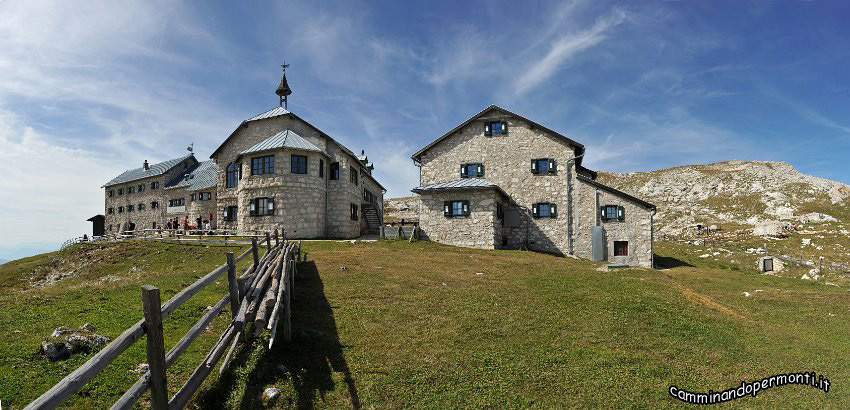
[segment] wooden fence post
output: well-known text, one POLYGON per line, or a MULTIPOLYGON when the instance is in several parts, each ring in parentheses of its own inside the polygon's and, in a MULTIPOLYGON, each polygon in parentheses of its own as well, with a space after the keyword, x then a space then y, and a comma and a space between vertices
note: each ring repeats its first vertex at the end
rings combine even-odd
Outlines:
POLYGON ((286 232, 284 228, 281 228, 282 235, 282 239, 285 243, 286 239, 286 232))
POLYGON ((283 313, 284 317, 284 342, 291 342, 292 335, 291 334, 291 320, 290 301, 292 290, 289 285, 289 279, 292 273, 291 273, 289 267, 294 268, 295 264, 291 258, 289 258, 291 266, 286 268, 286 277, 281 279, 287 279, 283 282, 287 285, 285 291, 283 295, 284 299, 284 309, 283 313))
POLYGON ((301 252, 302 241, 300 240, 298 241, 297 254, 297 261, 300 262, 302 261, 302 250, 301 252))
POLYGON ((279 246, 280 242, 278 231, 278 230, 276 227, 274 231, 275 246, 279 246))
POLYGON ((141 289, 143 307, 145 322, 147 359, 150 373, 151 407, 155 409, 168 409, 168 393, 167 389, 165 355, 162 322, 160 294, 159 289, 151 285, 144 285, 141 289))
POLYGON ((236 317, 238 313, 240 303, 239 290, 236 275, 234 259, 234 256, 232 252, 227 252, 226 257, 228 268, 228 280, 232 318, 236 317))
POLYGON ((265 239, 267 246, 267 253, 271 252, 271 240, 269 232, 266 232, 265 235, 265 239))
POLYGON ((258 246, 257 241, 257 240, 256 236, 252 238, 252 249, 254 267, 252 269, 255 273, 259 266, 258 246))

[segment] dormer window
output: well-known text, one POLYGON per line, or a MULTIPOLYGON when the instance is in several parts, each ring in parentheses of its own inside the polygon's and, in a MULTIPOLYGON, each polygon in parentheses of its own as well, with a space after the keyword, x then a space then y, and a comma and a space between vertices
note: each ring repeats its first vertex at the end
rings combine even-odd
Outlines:
POLYGON ((461 174, 461 178, 475 178, 484 176, 484 165, 480 163, 468 163, 466 164, 462 164, 460 170, 461 174))
POLYGON ((485 123, 485 127, 484 132, 485 136, 495 136, 506 135, 508 131, 508 125, 506 120, 502 120, 500 121, 489 121, 485 123))

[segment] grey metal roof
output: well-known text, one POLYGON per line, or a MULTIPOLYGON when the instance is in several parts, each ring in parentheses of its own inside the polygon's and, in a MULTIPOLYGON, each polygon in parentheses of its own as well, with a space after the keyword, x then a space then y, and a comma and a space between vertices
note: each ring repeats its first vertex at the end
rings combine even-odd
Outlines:
POLYGON ((497 185, 491 182, 481 178, 466 178, 461 179, 425 185, 414 188, 412 191, 416 193, 444 190, 482 189, 494 189, 507 196, 507 194, 497 185))
POLYGON ((282 148, 288 148, 320 152, 328 155, 324 151, 312 143, 291 130, 287 129, 276 134, 245 150, 240 152, 239 156, 251 153, 268 150, 282 148))
POLYGON ((275 108, 248 119, 244 122, 248 122, 268 118, 285 115, 290 112, 280 107, 275 107, 275 108))
POLYGON ((142 167, 128 170, 104 184, 104 186, 109 186, 145 178, 162 175, 175 166, 179 164, 184 160, 193 156, 190 154, 183 157, 172 159, 152 165, 149 165, 149 169, 146 170, 142 167))
POLYGON ((209 160, 200 162, 183 173, 174 178, 165 185, 165 189, 186 187, 188 191, 194 191, 208 188, 216 186, 218 179, 218 173, 219 169, 214 160, 209 160))

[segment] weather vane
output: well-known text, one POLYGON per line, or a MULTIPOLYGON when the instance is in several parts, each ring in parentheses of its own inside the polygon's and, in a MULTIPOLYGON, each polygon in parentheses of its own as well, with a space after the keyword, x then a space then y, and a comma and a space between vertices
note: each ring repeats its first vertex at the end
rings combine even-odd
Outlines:
POLYGON ((191 144, 187 147, 187 151, 191 153, 193 152, 193 143, 189 143, 191 144))
POLYGON ((279 103, 282 108, 287 109, 287 97, 292 94, 292 92, 287 82, 285 72, 290 65, 285 62, 281 66, 283 70, 282 76, 278 87, 275 92, 279 97, 279 103))

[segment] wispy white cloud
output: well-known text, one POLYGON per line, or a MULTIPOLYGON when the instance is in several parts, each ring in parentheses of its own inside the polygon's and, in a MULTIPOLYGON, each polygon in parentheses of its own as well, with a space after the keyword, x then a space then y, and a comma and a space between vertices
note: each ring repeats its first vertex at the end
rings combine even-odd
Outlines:
POLYGON ((517 94, 522 94, 548 80, 564 64, 566 60, 598 44, 606 38, 605 33, 610 28, 619 24, 625 19, 625 12, 617 9, 613 14, 600 19, 589 29, 560 36, 551 43, 549 48, 543 57, 529 65, 523 74, 519 76, 514 85, 514 89, 517 94))

